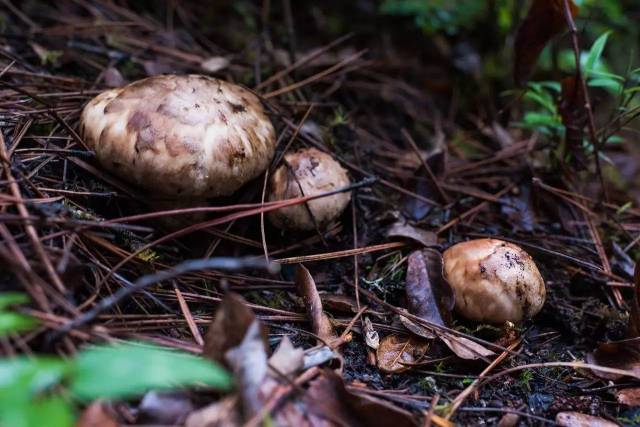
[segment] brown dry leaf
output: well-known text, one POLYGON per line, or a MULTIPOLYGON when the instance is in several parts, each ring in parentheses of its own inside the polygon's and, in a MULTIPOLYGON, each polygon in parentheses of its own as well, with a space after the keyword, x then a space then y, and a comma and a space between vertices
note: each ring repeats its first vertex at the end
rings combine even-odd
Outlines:
POLYGON ((408 311, 412 314, 439 326, 445 326, 450 323, 450 312, 453 308, 454 302, 454 296, 452 288, 443 277, 443 263, 441 254, 435 250, 426 249, 413 252, 409 255, 405 290, 408 303, 408 311))
POLYGON ((468 360, 476 360, 480 358, 492 356, 496 353, 479 344, 466 338, 445 332, 438 332, 438 337, 459 357, 468 360))
POLYGON ((411 364, 417 363, 426 353, 428 349, 428 343, 420 338, 408 335, 391 334, 382 339, 376 353, 378 368, 387 373, 395 373, 405 371, 411 368, 411 364))
POLYGON ((237 396, 230 396, 191 413, 187 418, 185 423, 185 427, 234 427, 242 424, 237 409, 237 396))
POLYGON ((626 389, 621 389, 616 392, 616 398, 619 403, 624 405, 631 406, 640 406, 640 388, 628 388, 626 389))
POLYGON ((561 412, 557 414, 555 422, 562 427, 618 427, 618 424, 602 418, 577 412, 561 412))
POLYGON ((323 306, 326 310, 331 311, 337 311, 343 313, 357 313, 358 311, 357 304, 355 299, 349 296, 336 294, 324 293, 320 294, 323 306))
POLYGON ((425 230, 414 226, 410 224, 400 221, 391 225, 387 231, 386 235, 390 238, 399 238, 410 239, 426 247, 434 246, 437 242, 437 237, 434 232, 425 230))
POLYGON ((119 425, 114 416, 110 414, 108 410, 101 401, 95 401, 88 406, 82 413, 76 424, 76 427, 118 427, 119 425))
POLYGON ((308 415, 312 425, 317 426, 384 427, 391 425, 395 427, 415 427, 417 424, 413 415, 406 411, 384 401, 349 391, 345 386, 342 378, 332 371, 324 370, 321 376, 312 382, 303 399, 307 406, 308 415))
MULTIPOLYGON (((608 367, 631 371, 640 376, 640 339, 639 335, 640 327, 640 263, 637 262, 634 275, 635 287, 634 297, 630 303, 631 309, 627 334, 629 338, 624 340, 614 342, 602 343, 591 353, 587 355, 587 361, 591 364, 608 367)), ((620 375, 594 370, 592 372, 599 377, 610 380, 615 380, 621 378, 620 375)))
MULTIPOLYGON (((235 293, 229 291, 222 300, 213 320, 210 325, 205 336, 204 342, 203 356, 222 364, 228 367, 224 355, 230 349, 240 345, 245 336, 248 329, 255 319, 255 316, 242 297, 235 293)), ((261 325, 261 330, 265 351, 268 349, 268 333, 265 327, 261 325)))
POLYGON ((326 342, 330 343, 337 337, 329 318, 323 311, 322 302, 317 290, 315 282, 309 271, 300 263, 296 269, 296 283, 299 295, 303 298, 306 310, 312 323, 312 332, 326 342))
MULTIPOLYGON (((525 19, 517 32, 515 43, 515 59, 514 76, 516 83, 520 86, 524 86, 527 82, 532 73, 539 56, 549 41, 567 29, 567 25, 564 10, 564 0, 534 0, 525 19)), ((580 9, 570 0, 571 13, 575 17, 580 9)))

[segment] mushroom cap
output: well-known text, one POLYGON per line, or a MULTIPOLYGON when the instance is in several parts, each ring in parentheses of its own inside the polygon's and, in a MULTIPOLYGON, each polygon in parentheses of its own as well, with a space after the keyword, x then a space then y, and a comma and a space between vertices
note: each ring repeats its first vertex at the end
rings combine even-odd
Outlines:
POLYGON ((546 291, 543 279, 531 256, 518 246, 510 243, 495 239, 479 239, 459 243, 446 250, 443 255, 445 277, 454 290, 456 311, 463 316, 474 321, 491 323, 518 322, 525 318, 529 318, 538 313, 544 304, 546 291))
POLYGON ((211 197, 229 195, 267 168, 275 152, 275 131, 257 96, 242 87, 214 78, 198 75, 160 75, 134 82, 126 86, 102 92, 86 105, 80 118, 80 131, 88 145, 95 151, 98 161, 108 170, 124 179, 161 196, 182 197, 211 197))
MULTIPOLYGON (((285 155, 284 164, 279 167, 270 178, 270 188, 269 201, 275 201, 305 196, 310 196, 324 193, 344 187, 351 183, 346 170, 328 154, 314 148, 309 148, 285 155)), ((306 230, 313 230, 316 224, 320 227, 324 227, 339 217, 350 201, 351 197, 350 192, 344 192, 306 202, 308 210, 304 203, 276 210, 269 213, 268 217, 272 224, 279 228, 306 230), (309 209, 313 215, 313 220, 309 214, 309 209)))

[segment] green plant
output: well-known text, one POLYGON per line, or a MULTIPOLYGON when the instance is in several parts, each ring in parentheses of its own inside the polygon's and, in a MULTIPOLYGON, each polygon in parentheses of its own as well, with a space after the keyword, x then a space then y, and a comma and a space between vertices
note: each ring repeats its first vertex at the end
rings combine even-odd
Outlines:
MULTIPOLYGON (((232 381, 225 370, 214 363, 192 355, 143 343, 128 342, 117 345, 105 345, 86 348, 70 359, 46 356, 30 357, 23 356, 0 360, 0 427, 69 427, 74 423, 75 404, 101 398, 131 398, 152 389, 169 389, 191 385, 199 385, 222 389, 229 389, 232 381)), ((4 335, 21 331, 36 324, 29 317, 7 311, 7 306, 25 302, 26 298, 19 294, 1 294, 0 299, 0 322, 5 326, 0 333, 4 335)))

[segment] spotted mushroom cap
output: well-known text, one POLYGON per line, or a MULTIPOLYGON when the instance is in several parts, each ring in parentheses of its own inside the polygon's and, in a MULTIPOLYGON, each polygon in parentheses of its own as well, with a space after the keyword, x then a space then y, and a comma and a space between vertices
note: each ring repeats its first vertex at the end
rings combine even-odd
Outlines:
POLYGON ((86 142, 95 152, 98 160, 105 168, 124 179, 161 196, 182 197, 210 197, 229 195, 267 168, 275 151, 274 129, 258 98, 247 89, 218 79, 199 75, 162 75, 147 78, 122 87, 103 92, 90 101, 83 110, 80 121, 80 130, 86 142))
POLYGON ((443 255, 445 276, 455 292, 455 306, 458 313, 471 320, 489 323, 517 322, 533 316, 539 312, 545 301, 545 285, 540 273, 533 260, 524 250, 516 245, 496 239, 479 239, 456 244, 445 251, 443 255))
MULTIPOLYGON (((270 179, 270 189, 269 200, 274 201, 321 194, 347 186, 351 183, 347 172, 332 156, 314 148, 309 148, 285 155, 283 164, 274 173, 270 179)), ((308 210, 304 203, 269 212, 268 217, 272 224, 279 228, 303 230, 313 230, 316 224, 321 228, 337 219, 349 203, 351 196, 349 192, 343 192, 307 202, 308 210), (309 209, 313 215, 313 220, 309 214, 309 209)))

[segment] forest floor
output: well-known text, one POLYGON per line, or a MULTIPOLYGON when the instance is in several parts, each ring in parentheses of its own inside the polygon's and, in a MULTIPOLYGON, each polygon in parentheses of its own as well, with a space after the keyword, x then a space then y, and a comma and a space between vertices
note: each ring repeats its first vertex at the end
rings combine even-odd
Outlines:
MULTIPOLYGON (((340 372, 349 392, 367 395, 442 426, 447 415, 459 425, 553 425, 558 412, 575 411, 633 425, 640 417, 640 409, 619 404, 619 391, 634 385, 634 380, 606 381, 587 368, 575 368, 602 342, 624 339, 627 332, 640 211, 625 204, 639 195, 633 184, 640 162, 633 148, 618 144, 604 153, 614 164, 604 169, 605 181, 615 169, 626 186, 610 183, 606 200, 595 168, 550 162, 548 140, 510 124, 520 112, 517 95, 506 106, 500 92, 514 87, 511 82, 483 83, 473 70, 474 53, 444 38, 435 43, 441 50, 421 49, 423 35, 399 19, 378 16, 362 4, 300 7, 293 1, 293 11, 245 2, 224 2, 207 8, 186 2, 124 2, 78 0, 51 2, 3 2, 0 66, 0 114, 5 158, 0 186, 0 288, 30 293, 33 304, 24 311, 40 320, 41 328, 27 334, 2 339, 2 354, 54 353, 69 357, 86 343, 135 339, 201 354, 207 329, 226 291, 238 292, 269 331, 269 346, 273 350, 284 336, 307 350, 317 343, 299 290, 309 285, 297 264, 307 267, 330 321, 342 341, 332 346, 342 359, 340 372), (77 125, 83 105, 102 90, 161 73, 202 73, 244 85, 261 96, 276 130, 280 149, 313 146, 332 153, 360 186, 352 192, 352 202, 338 221, 322 232, 282 232, 260 218, 263 175, 234 196, 210 201, 211 206, 228 206, 228 212, 209 212, 210 226, 183 229, 176 234, 145 213, 152 212, 150 196, 102 170, 77 133, 77 125), (459 241, 490 236, 520 245, 535 259, 547 286, 547 299, 542 311, 532 319, 513 327, 472 323, 457 316, 444 328, 456 337, 463 334, 496 355, 472 360, 457 357, 441 340, 415 336, 399 321, 398 310, 407 308, 406 273, 411 254, 426 247, 442 251, 459 241), (174 277, 114 303, 96 316, 59 333, 60 328, 139 277, 198 258, 265 256, 281 265, 278 275, 256 269, 237 271, 202 270, 174 277), (354 16, 352 34, 331 28, 338 17, 354 16), (377 351, 365 343, 364 324, 386 345, 377 351), (396 356, 409 361, 391 368, 379 359, 396 356), (460 403, 452 415, 447 413, 452 402, 460 403), (144 215, 135 221, 120 220, 133 215, 144 215)), ((127 424, 140 424, 134 400, 112 407, 127 424)), ((191 398, 196 408, 213 401, 206 394, 191 398)))

